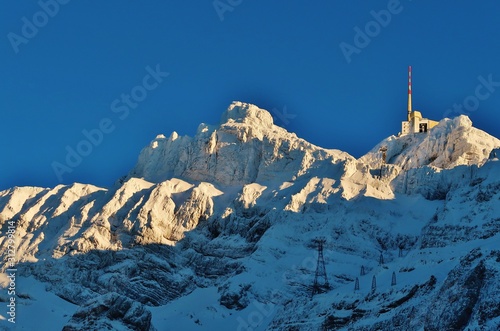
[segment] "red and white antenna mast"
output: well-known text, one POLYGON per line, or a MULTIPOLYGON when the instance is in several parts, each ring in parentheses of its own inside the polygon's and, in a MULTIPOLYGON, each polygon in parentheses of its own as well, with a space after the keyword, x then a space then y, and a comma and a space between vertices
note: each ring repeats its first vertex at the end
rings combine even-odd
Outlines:
POLYGON ((408 68, 408 121, 410 121, 410 117, 412 110, 412 69, 410 65, 408 68))

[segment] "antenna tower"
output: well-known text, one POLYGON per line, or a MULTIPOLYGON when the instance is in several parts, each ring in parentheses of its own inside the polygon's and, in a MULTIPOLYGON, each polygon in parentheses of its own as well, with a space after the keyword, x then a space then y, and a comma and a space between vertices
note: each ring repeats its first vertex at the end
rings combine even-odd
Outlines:
POLYGON ((408 121, 410 121, 411 114, 412 110, 412 68, 410 65, 408 68, 408 112, 407 117, 408 115, 408 121))
POLYGON ((317 238, 312 241, 317 244, 318 254, 317 266, 312 290, 312 297, 316 294, 323 293, 327 292, 330 288, 326 272, 325 264, 323 254, 323 246, 327 240, 324 238, 317 238), (323 281, 320 283, 320 279, 323 281))

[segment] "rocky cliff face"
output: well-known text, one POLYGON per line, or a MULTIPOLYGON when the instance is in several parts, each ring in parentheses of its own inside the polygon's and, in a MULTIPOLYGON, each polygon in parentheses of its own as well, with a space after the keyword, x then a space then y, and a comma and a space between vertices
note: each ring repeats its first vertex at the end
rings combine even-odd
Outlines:
MULTIPOLYGON (((31 276, 47 285, 49 291, 80 307, 66 323, 65 330, 105 328, 124 330, 166 330, 173 324, 184 330, 233 329, 305 330, 331 329, 368 330, 474 329, 489 330, 500 325, 498 247, 500 224, 500 167, 496 153, 500 147, 500 141, 473 127, 467 116, 444 120, 429 133, 387 138, 359 160, 341 151, 317 147, 274 125, 268 112, 253 105, 235 102, 224 113, 218 126, 200 125, 195 137, 179 137, 174 131, 167 140, 162 134, 141 152, 137 164, 125 179, 108 189, 83 184, 61 185, 54 188, 16 187, 0 193, 0 218, 2 233, 7 233, 9 224, 16 224, 15 250, 20 275, 31 276), (325 263, 331 290, 311 297, 317 254, 313 239, 325 237, 325 263), (383 163, 379 148, 387 147, 387 162, 383 163), (360 289, 355 291, 356 278, 360 289)), ((10 248, 6 235, 0 238, 0 251, 5 255, 10 248)), ((28 311, 34 296, 20 298, 21 308, 28 311)))
POLYGON ((268 112, 252 105, 234 101, 221 117, 221 123, 217 127, 201 124, 195 137, 179 137, 174 131, 167 140, 163 135, 158 136, 153 142, 140 153, 138 162, 128 177, 139 177, 149 181, 157 182, 173 177, 184 178, 191 181, 202 181, 216 183, 222 185, 241 185, 255 182, 259 183, 280 180, 292 180, 319 166, 319 164, 335 163, 353 158, 346 153, 336 150, 326 150, 313 145, 280 127, 274 125, 272 117, 268 112))

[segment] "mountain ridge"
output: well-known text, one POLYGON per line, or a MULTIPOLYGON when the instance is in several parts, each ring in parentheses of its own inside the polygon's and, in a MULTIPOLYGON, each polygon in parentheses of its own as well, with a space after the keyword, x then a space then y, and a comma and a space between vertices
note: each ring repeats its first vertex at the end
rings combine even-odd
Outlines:
MULTIPOLYGON (((88 184, 59 185, 53 188, 22 187, 0 191, 0 222, 5 233, 8 221, 16 223, 16 256, 22 273, 48 285, 51 292, 78 306, 66 329, 96 329, 95 320, 102 329, 112 322, 113 303, 118 303, 120 329, 168 329, 165 323, 179 323, 187 330, 253 328, 288 331, 292 320, 302 330, 349 327, 355 330, 376 330, 375 326, 390 330, 417 330, 424 325, 432 330, 461 324, 451 316, 441 323, 425 312, 426 302, 439 308, 444 305, 439 299, 447 289, 464 287, 470 274, 483 277, 479 287, 471 286, 470 313, 464 312, 459 304, 450 306, 469 326, 480 325, 484 330, 500 323, 500 310, 481 315, 478 308, 494 304, 488 296, 497 291, 494 280, 500 273, 494 266, 496 252, 494 244, 500 230, 499 208, 500 168, 496 152, 500 147, 500 140, 474 127, 466 116, 443 120, 428 133, 386 138, 358 160, 345 152, 318 147, 275 125, 270 113, 253 105, 234 101, 223 114, 219 126, 200 125, 194 137, 180 137, 174 132, 168 137, 160 135, 141 151, 137 164, 127 176, 108 189, 88 184), (316 260, 313 238, 327 237, 325 258, 332 288, 332 295, 321 294, 312 299, 310 291, 316 260), (382 284, 375 294, 352 293, 353 283, 359 275, 361 265, 370 276, 385 280, 389 270, 396 272, 402 283, 397 289, 382 284), (184 314, 171 315, 189 299, 194 307, 184 314), (264 316, 257 325, 248 318, 257 311, 264 316), (387 163, 383 162, 380 149, 387 147, 387 163), (408 317, 411 322, 401 322, 396 314, 408 317), (377 263, 381 254, 385 255, 385 263, 377 263), (408 296, 409 305, 397 301, 408 296), (390 316, 378 312, 383 305, 390 316), (273 311, 263 314, 262 305, 273 311), (311 320, 310 324, 301 324, 299 320, 311 320), (412 310, 417 303, 425 308, 412 310), (133 323, 124 316, 136 317, 133 323)), ((31 299, 19 298, 20 307, 27 309, 34 303, 31 299)), ((4 255, 8 247, 5 235, 0 241, 0 249, 4 255)))

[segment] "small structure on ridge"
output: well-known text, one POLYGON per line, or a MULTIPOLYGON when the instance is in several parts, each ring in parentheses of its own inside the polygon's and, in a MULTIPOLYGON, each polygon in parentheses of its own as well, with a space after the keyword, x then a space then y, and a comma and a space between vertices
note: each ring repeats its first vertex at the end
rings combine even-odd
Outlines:
POLYGON ((401 136, 403 136, 412 133, 419 133, 426 132, 438 124, 438 122, 423 117, 420 111, 412 111, 412 70, 410 65, 408 68, 408 101, 407 120, 402 122, 401 136))

